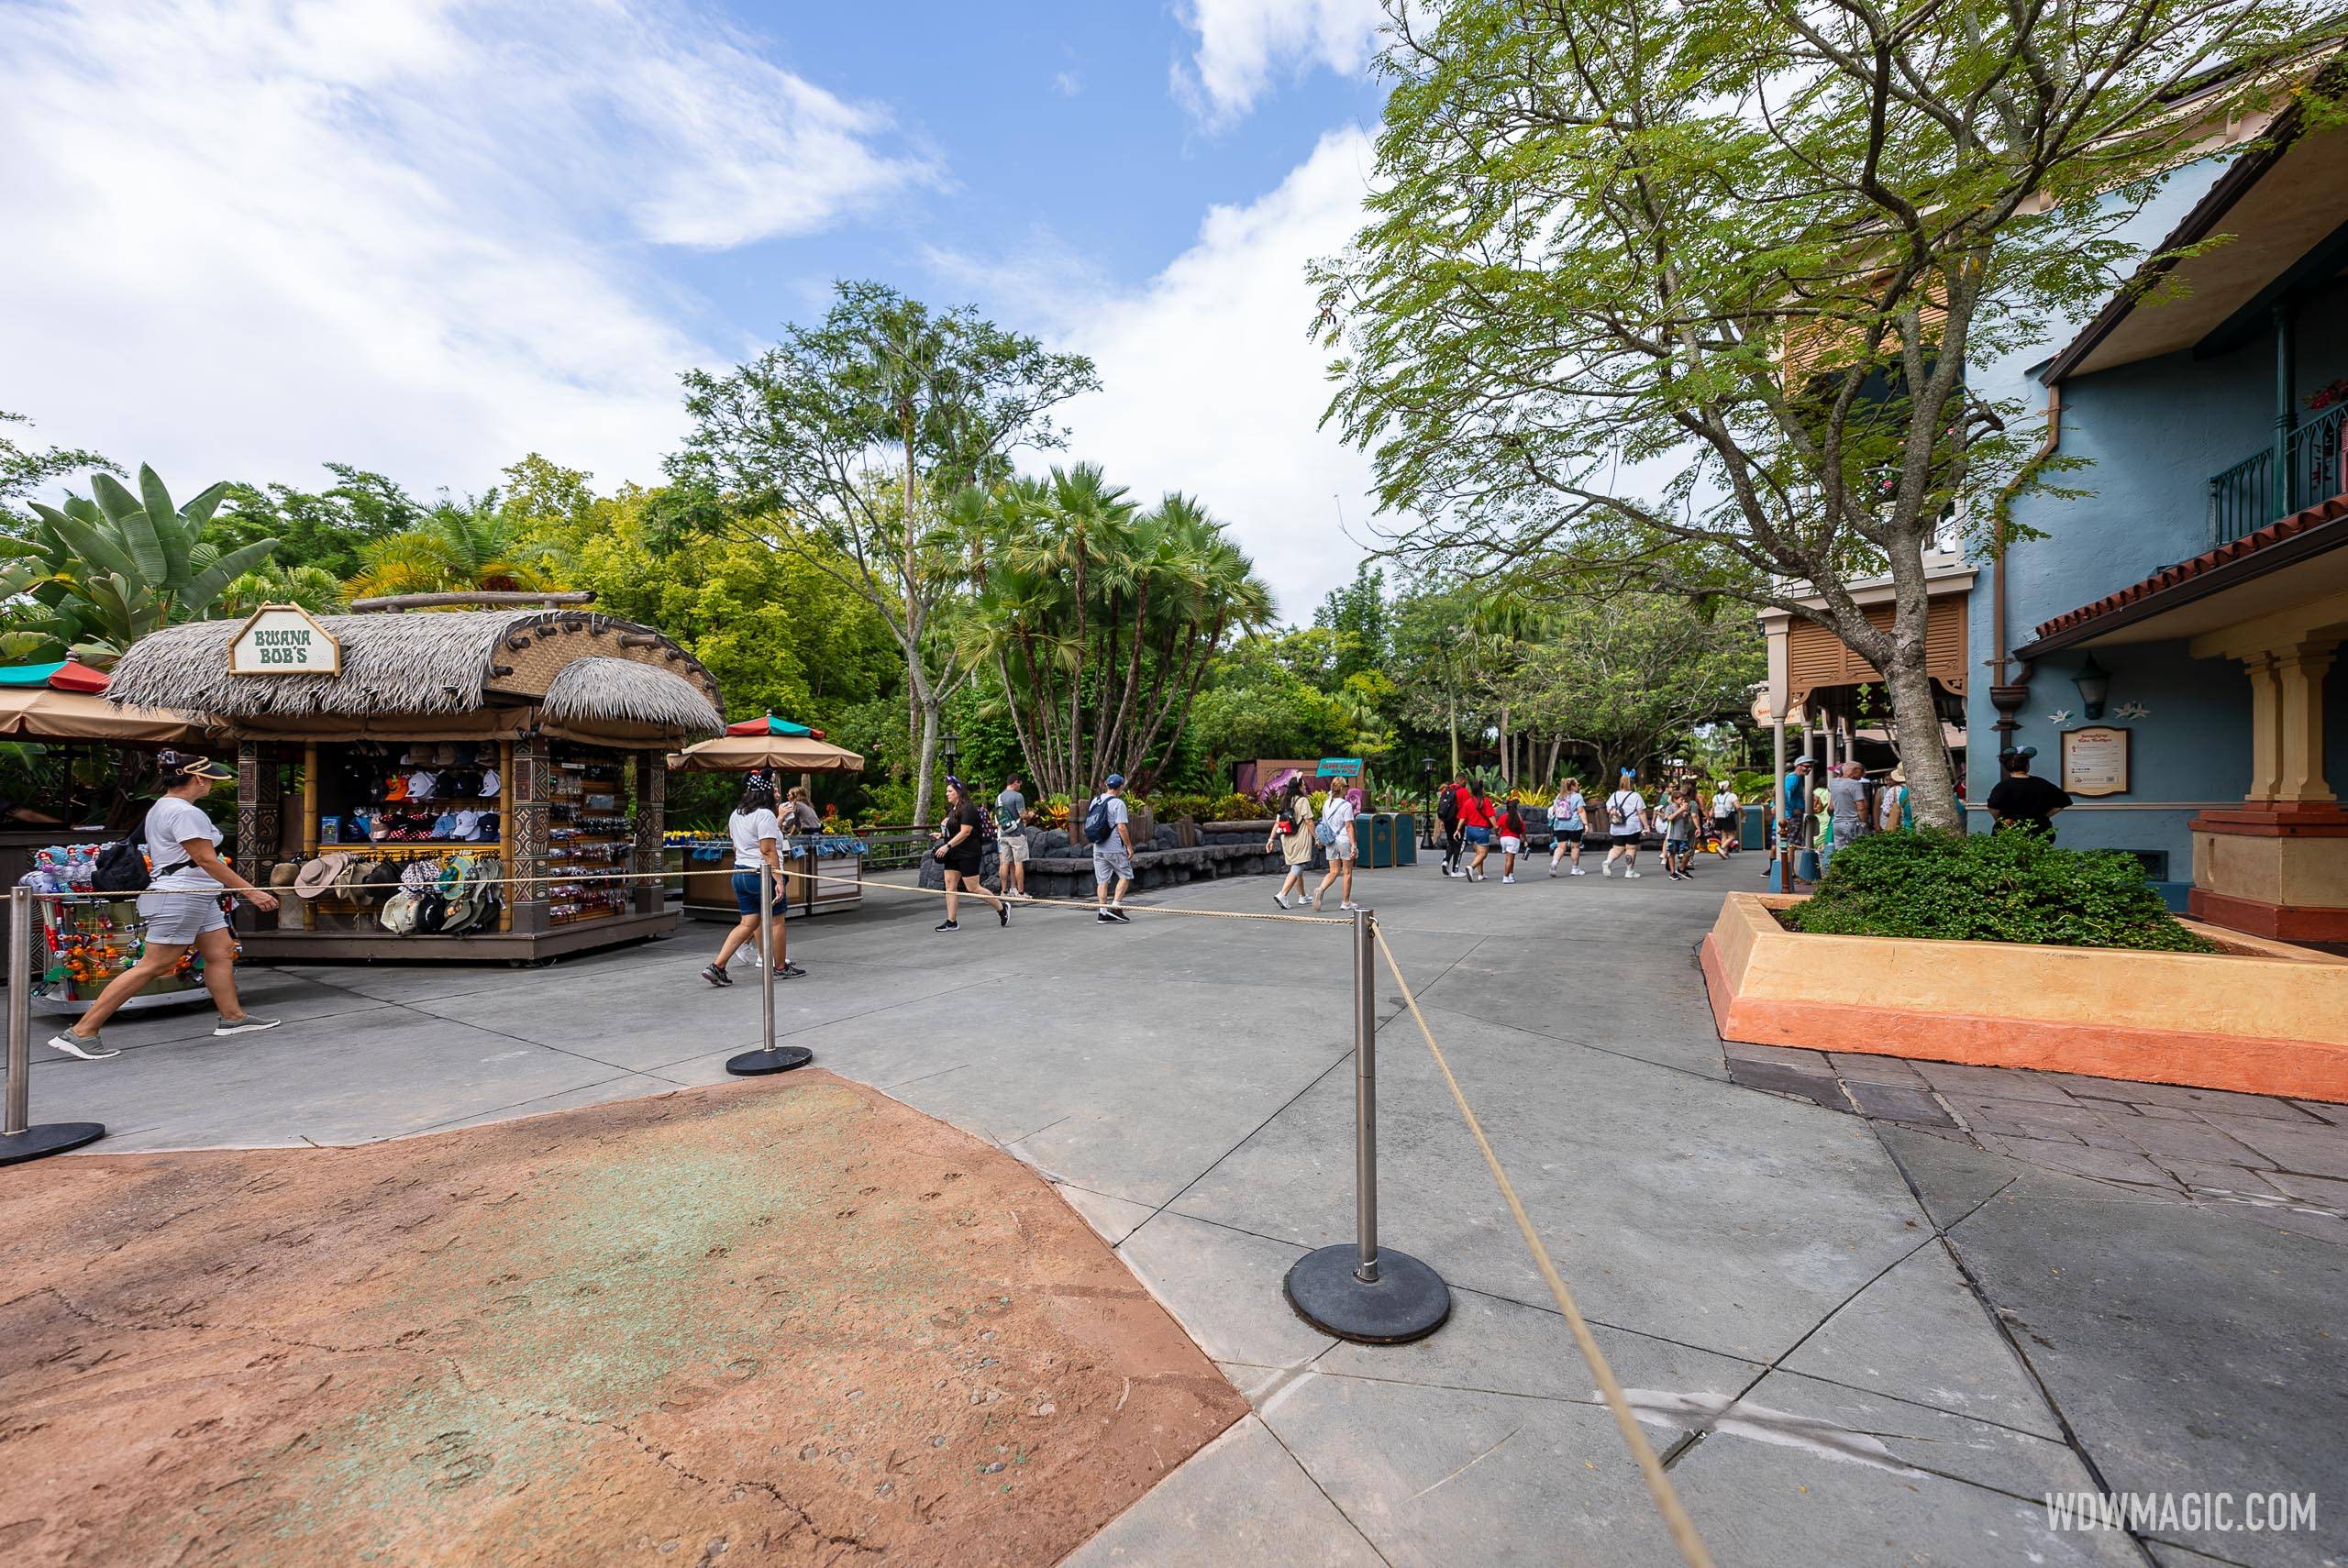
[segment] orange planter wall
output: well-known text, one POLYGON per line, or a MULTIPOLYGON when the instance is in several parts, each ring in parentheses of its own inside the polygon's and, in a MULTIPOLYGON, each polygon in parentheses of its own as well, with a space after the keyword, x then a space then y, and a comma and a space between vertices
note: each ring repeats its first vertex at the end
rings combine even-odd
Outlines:
POLYGON ((1804 934, 1785 930, 1769 911, 1800 899, 1731 893, 1700 954, 1718 1030, 1728 1040, 1991 1066, 2021 1066, 2100 1077, 2348 1102, 2348 961, 2227 932, 2210 933, 2254 954, 2179 955, 2005 944, 1804 934))

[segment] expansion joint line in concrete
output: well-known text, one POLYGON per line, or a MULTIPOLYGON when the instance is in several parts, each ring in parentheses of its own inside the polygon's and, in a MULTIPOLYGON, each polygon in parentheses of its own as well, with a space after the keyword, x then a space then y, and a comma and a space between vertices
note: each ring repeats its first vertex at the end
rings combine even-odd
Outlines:
POLYGON ((1640 1471, 1651 1496, 1688 1568, 1714 1568, 1713 1562, 1641 1426, 1637 1417, 1547 1250, 1442 1051, 1381 930, 1372 923, 1371 929, 1382 956, 1531 1253, 1548 1286, 1640 1471))

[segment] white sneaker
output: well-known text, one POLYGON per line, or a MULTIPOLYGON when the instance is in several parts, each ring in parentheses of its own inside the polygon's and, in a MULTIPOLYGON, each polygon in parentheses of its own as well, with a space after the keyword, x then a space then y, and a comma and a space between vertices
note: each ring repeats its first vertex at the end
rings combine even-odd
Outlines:
POLYGON ((745 958, 752 971, 760 970, 763 966, 760 955, 748 947, 739 950, 741 957, 745 958))
POLYGON ((1287 911, 1290 907, 1288 901, 1287 895, 1282 891, 1277 891, 1274 895, 1276 902, 1282 911, 1287 911))
POLYGON ((1342 901, 1339 907, 1342 912, 1358 912, 1362 911, 1363 907, 1349 901, 1342 901))
POLYGON ((1611 878, 1613 874, 1613 861, 1610 859, 1601 864, 1601 875, 1611 878))
POLYGON ((113 1058, 122 1054, 119 1050, 105 1047, 99 1036, 82 1037, 69 1028, 52 1036, 47 1043, 68 1055, 87 1061, 96 1061, 113 1058))
POLYGON ((1626 869, 1624 876, 1628 879, 1637 879, 1641 875, 1635 868, 1626 869))
POLYGON ((1578 877, 1586 875, 1585 869, 1578 867, 1570 867, 1569 876, 1578 877))
POLYGON ((1516 879, 1512 874, 1504 874, 1501 879, 1503 885, 1513 885, 1516 879))

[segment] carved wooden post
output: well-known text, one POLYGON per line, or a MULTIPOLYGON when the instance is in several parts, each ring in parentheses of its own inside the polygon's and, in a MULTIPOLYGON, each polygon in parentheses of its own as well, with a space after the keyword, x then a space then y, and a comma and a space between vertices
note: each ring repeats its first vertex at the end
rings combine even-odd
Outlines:
MULTIPOLYGON (((639 752, 637 757, 635 837, 631 870, 639 876, 655 877, 662 870, 665 854, 665 799, 667 770, 664 755, 659 752, 639 752)), ((666 883, 656 878, 633 883, 633 906, 636 913, 658 915, 666 908, 666 883)))
MULTIPOLYGON (((549 764, 548 743, 542 735, 530 734, 513 742, 511 774, 503 781, 510 792, 513 863, 506 873, 512 878, 543 878, 548 846, 549 764)), ((548 900, 544 880, 520 882, 514 886, 511 930, 520 933, 541 933, 549 929, 548 900)))

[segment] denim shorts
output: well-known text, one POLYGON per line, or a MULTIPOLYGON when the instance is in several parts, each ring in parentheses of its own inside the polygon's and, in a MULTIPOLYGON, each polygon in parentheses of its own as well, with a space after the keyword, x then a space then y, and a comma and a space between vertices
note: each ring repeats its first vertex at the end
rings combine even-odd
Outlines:
POLYGON ((1480 845, 1491 843, 1493 836, 1491 830, 1485 827, 1470 825, 1465 829, 1466 843, 1480 845))
MULTIPOLYGON (((760 876, 757 870, 737 870, 733 873, 732 885, 737 902, 737 911, 745 917, 758 914, 760 876)), ((773 912, 779 915, 787 912, 788 900, 781 878, 777 877, 773 912)))
POLYGON ((152 944, 175 946, 191 946, 201 934, 227 928, 229 921, 219 906, 218 893, 205 894, 194 891, 154 890, 140 894, 137 908, 145 928, 145 940, 152 944))

